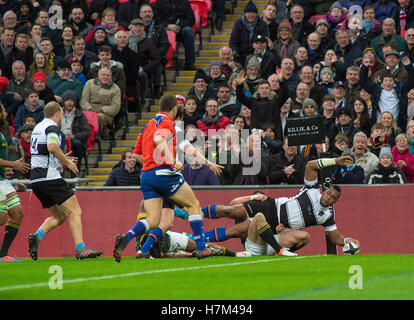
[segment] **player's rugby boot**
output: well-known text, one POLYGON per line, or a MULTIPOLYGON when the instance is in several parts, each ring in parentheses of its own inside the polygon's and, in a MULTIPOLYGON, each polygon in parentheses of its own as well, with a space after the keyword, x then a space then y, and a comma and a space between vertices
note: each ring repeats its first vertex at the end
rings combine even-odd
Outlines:
POLYGON ((76 250, 76 259, 81 260, 89 258, 96 258, 102 255, 104 253, 101 251, 94 251, 89 249, 83 248, 85 249, 76 250))
POLYGON ((28 251, 30 255, 33 260, 37 260, 37 254, 40 242, 40 240, 37 234, 29 234, 28 237, 29 245, 29 249, 28 251))
POLYGON ((121 253, 125 248, 127 245, 126 239, 126 235, 120 234, 118 234, 115 239, 115 244, 113 252, 113 256, 115 260, 115 261, 119 263, 121 260, 121 253))

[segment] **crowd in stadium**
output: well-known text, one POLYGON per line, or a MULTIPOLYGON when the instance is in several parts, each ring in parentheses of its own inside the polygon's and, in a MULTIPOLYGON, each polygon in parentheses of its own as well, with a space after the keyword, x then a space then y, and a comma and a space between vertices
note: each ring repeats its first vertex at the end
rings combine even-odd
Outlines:
MULTIPOLYGON (((109 140, 121 126, 121 116, 126 110, 142 113, 150 106, 145 104, 147 96, 158 100, 162 94, 162 75, 168 62, 167 53, 170 48, 168 32, 173 32, 184 48, 185 60, 182 70, 195 70, 193 85, 186 96, 177 95, 177 102, 184 108, 180 121, 187 139, 194 143, 202 139, 209 159, 226 159, 222 173, 217 177, 201 163, 186 164, 183 171, 184 178, 192 185, 232 185, 303 184, 306 163, 319 157, 325 150, 333 157, 351 153, 355 159, 354 165, 333 168, 332 177, 339 184, 412 183, 414 179, 414 7, 411 0, 322 1, 318 0, 272 0, 260 11, 253 1, 249 1, 233 25, 229 43, 223 43, 216 60, 205 70, 195 67, 197 53, 194 38, 195 16, 189 0, 126 1, 108 0, 0 0, 1 33, 0 52, 0 101, 4 106, 2 133, 8 141, 10 158, 30 160, 30 133, 34 125, 43 119, 43 107, 52 100, 60 103, 64 111, 62 130, 65 135, 63 149, 72 151, 80 167, 91 129, 86 116, 98 115, 102 137, 109 140), (289 146, 286 137, 286 119, 290 117, 310 117, 316 115, 324 117, 325 144, 289 146), (230 162, 231 157, 238 157, 243 150, 248 150, 250 161, 230 162), (242 174, 253 163, 260 163, 260 171, 254 175, 242 174), (248 136, 242 134, 243 130, 249 129, 248 136)), ((105 185, 139 185, 140 168, 131 151, 127 149, 105 185)), ((225 19, 225 0, 216 0, 212 7, 215 28, 221 32, 225 19)))

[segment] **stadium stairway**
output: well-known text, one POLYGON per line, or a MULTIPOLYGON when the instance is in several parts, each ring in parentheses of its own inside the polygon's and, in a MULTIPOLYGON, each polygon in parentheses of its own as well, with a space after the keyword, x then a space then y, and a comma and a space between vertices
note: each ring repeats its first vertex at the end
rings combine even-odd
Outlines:
MULTIPOLYGON (((102 160, 98 162, 98 154, 97 147, 89 153, 88 157, 89 167, 89 174, 84 177, 95 180, 92 182, 85 183, 82 185, 95 186, 103 186, 112 170, 112 167, 120 161, 122 152, 129 148, 133 148, 139 133, 152 117, 154 117, 159 109, 159 100, 155 100, 147 99, 145 109, 150 111, 143 111, 140 118, 137 113, 128 112, 128 133, 123 126, 116 134, 115 141, 102 141, 102 160)), ((201 50, 198 35, 195 41, 197 55, 195 64, 196 68, 203 68, 206 72, 211 62, 219 60, 219 48, 228 44, 233 25, 236 20, 241 17, 242 12, 248 1, 243 1, 237 1, 237 5, 232 13, 232 5, 231 1, 226 1, 226 16, 221 32, 214 28, 214 34, 211 34, 211 29, 210 24, 202 29, 202 41, 203 47, 201 50)), ((167 88, 163 94, 181 95, 186 96, 189 90, 193 85, 193 78, 196 71, 185 71, 175 67, 176 60, 172 67, 166 70, 167 88)), ((179 47, 177 56, 179 65, 184 65, 184 47, 179 47)), ((269 1, 254 1, 260 12, 269 1)))

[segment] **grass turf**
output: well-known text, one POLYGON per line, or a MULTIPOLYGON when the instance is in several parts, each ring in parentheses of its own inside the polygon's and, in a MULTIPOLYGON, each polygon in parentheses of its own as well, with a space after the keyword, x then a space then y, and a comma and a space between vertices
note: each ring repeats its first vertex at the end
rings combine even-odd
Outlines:
POLYGON ((199 261, 195 259, 159 259, 155 260, 143 259, 138 260, 133 257, 124 257, 119 265, 111 258, 101 258, 78 261, 73 258, 41 258, 37 261, 26 259, 20 263, 0 263, 0 300, 9 299, 63 299, 96 299, 103 300, 107 299, 124 300, 132 299, 149 300, 262 300, 287 299, 414 299, 414 255, 360 255, 356 256, 316 256, 280 257, 261 257, 241 258, 219 257, 210 258, 199 261), (350 266, 359 266, 362 273, 362 289, 350 289, 348 284, 356 272, 350 272, 350 266), (62 289, 50 289, 49 281, 56 284, 52 266, 59 266, 62 271, 62 289))

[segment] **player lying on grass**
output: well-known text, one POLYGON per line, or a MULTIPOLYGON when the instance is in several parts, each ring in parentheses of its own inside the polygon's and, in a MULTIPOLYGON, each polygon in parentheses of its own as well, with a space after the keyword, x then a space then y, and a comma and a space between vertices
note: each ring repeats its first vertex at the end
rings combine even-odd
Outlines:
POLYGON ((207 241, 224 241, 230 238, 247 238, 251 222, 247 219, 254 218, 258 213, 262 214, 256 219, 260 221, 263 216, 271 228, 258 231, 259 236, 270 229, 273 234, 280 232, 277 242, 280 246, 289 248, 292 253, 307 244, 310 239, 309 234, 301 229, 316 225, 322 225, 333 243, 341 247, 349 241, 353 241, 360 247, 359 241, 351 238, 345 238, 338 230, 334 218, 333 206, 340 198, 341 190, 339 186, 334 185, 321 193, 319 189, 317 171, 327 166, 351 164, 355 161, 349 155, 332 159, 319 159, 308 162, 305 171, 305 185, 295 196, 291 197, 272 198, 261 195, 252 195, 249 201, 229 206, 213 205, 202 208, 205 218, 215 219, 225 217, 235 219, 242 222, 230 228, 218 228, 205 233, 207 241))

